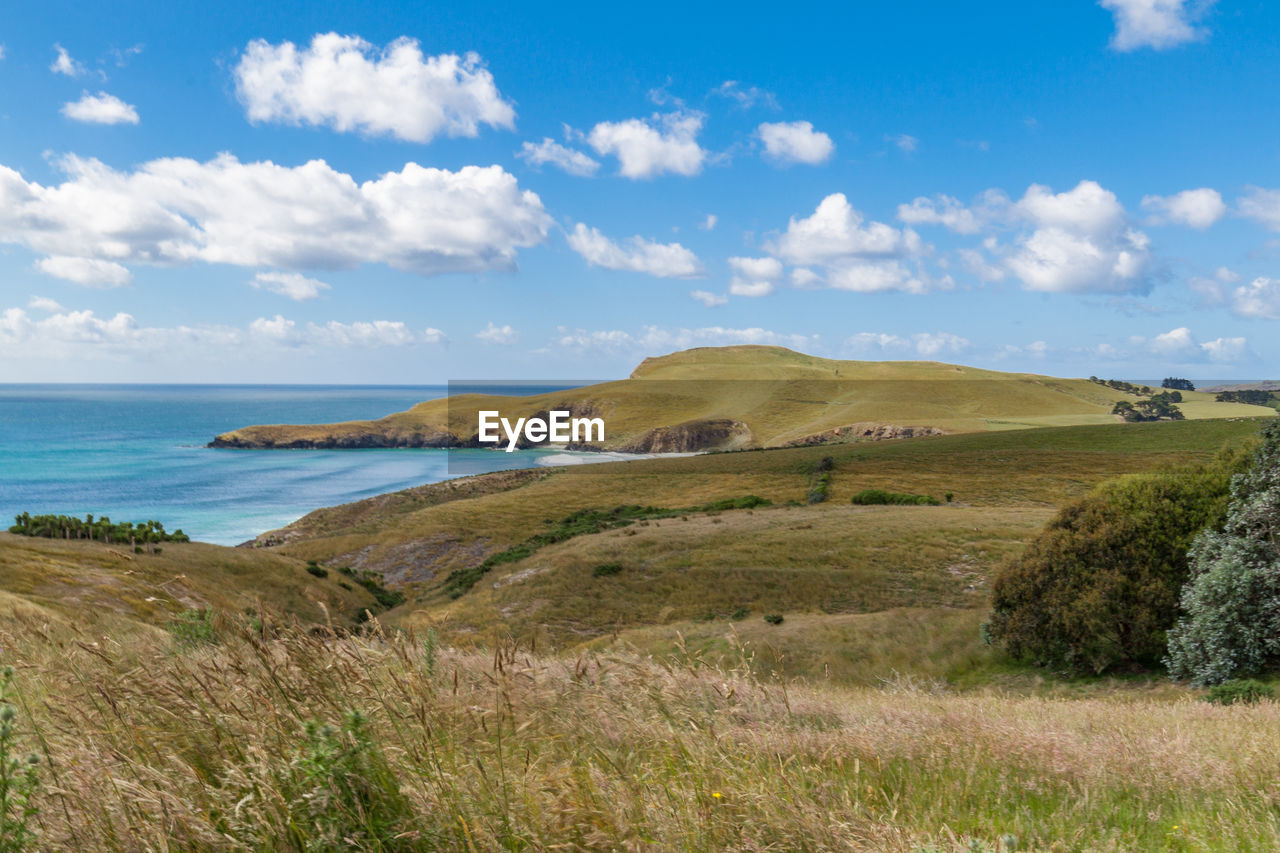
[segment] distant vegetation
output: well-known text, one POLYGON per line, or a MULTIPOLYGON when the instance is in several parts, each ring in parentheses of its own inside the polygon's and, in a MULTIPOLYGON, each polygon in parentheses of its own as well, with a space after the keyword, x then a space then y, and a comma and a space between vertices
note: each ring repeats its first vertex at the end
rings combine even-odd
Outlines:
POLYGON ((1103 380, 1095 376, 1089 376, 1090 381, 1119 391, 1137 396, 1148 396, 1155 393, 1154 389, 1144 385, 1136 385, 1125 381, 1112 379, 1107 380, 1103 380))
POLYGON ((1184 378, 1167 377, 1162 382, 1162 388, 1183 391, 1196 391, 1195 387, 1192 381, 1184 378))
POLYGON ((1120 415, 1126 422, 1144 422, 1164 420, 1184 420, 1184 415, 1175 404, 1182 402, 1182 394, 1178 391, 1155 394, 1149 399, 1136 402, 1120 401, 1115 404, 1112 410, 1112 414, 1120 415))
POLYGON ((1216 393, 1215 400, 1219 402, 1240 403, 1263 406, 1276 407, 1277 403, 1275 392, 1260 390, 1235 390, 1216 393))
POLYGON ((95 520, 94 515, 86 515, 83 520, 77 517, 62 515, 33 515, 25 512, 15 517, 15 524, 8 529, 13 534, 53 539, 76 540, 86 539, 112 544, 126 544, 132 547, 146 545, 151 548, 160 543, 171 542, 181 543, 190 541, 188 536, 180 529, 170 532, 166 531, 162 522, 150 520, 141 523, 125 522, 113 522, 105 516, 95 520))
POLYGON ((888 491, 881 489, 865 489, 854 494, 851 499, 851 503, 858 505, 918 505, 937 506, 943 502, 931 496, 919 494, 901 493, 888 491))
POLYGON ((829 456, 825 456, 814 466, 813 481, 806 498, 808 504, 822 503, 827 500, 832 477, 832 471, 834 467, 834 459, 829 456))

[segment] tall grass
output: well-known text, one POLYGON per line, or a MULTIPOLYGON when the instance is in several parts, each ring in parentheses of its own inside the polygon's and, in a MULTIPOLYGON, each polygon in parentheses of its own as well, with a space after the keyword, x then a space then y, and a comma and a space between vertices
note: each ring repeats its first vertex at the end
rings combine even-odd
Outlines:
POLYGON ((1001 836, 1017 836, 1019 850, 1273 850, 1280 846, 1275 810, 1280 708, 1274 704, 1222 707, 1191 701, 1058 700, 942 693, 904 679, 879 690, 786 685, 751 678, 748 667, 712 668, 693 655, 661 662, 624 654, 572 659, 541 658, 507 644, 490 653, 441 650, 407 635, 322 636, 298 630, 248 632, 221 625, 220 644, 181 649, 154 635, 126 643, 45 634, 33 623, 0 637, 31 721, 26 737, 46 758, 35 826, 46 849, 103 850, 844 850, 999 849, 1001 836))

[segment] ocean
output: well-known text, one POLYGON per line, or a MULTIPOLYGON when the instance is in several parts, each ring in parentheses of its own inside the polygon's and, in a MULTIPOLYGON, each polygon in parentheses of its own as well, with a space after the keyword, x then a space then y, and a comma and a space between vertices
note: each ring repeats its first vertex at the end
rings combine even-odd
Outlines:
POLYGON ((467 474, 593 459, 550 451, 516 451, 423 449, 306 451, 209 449, 205 446, 215 435, 244 425, 274 423, 322 423, 379 417, 449 393, 445 386, 281 386, 0 384, 0 530, 20 512, 107 516, 119 521, 159 520, 168 530, 181 529, 196 540, 232 546, 299 518, 311 510, 467 474))

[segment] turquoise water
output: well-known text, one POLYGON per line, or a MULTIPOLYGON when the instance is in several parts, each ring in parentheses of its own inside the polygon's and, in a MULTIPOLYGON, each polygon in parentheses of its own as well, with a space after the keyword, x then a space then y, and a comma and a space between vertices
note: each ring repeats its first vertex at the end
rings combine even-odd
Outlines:
POLYGON ((532 466, 564 459, 552 451, 517 451, 413 449, 320 451, 258 451, 209 449, 203 446, 217 434, 243 425, 263 423, 320 423, 379 417, 446 394, 446 387, 73 385, 0 385, 0 527, 19 512, 107 515, 118 520, 159 520, 169 529, 181 528, 195 540, 233 545, 299 518, 311 510, 463 474, 532 466))

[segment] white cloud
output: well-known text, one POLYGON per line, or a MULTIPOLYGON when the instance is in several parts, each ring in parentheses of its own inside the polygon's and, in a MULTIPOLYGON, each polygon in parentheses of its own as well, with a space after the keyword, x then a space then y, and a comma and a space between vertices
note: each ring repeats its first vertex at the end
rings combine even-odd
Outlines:
POLYGON ((941 193, 933 198, 916 197, 910 205, 900 204, 897 210, 898 219, 910 225, 941 225, 959 234, 977 234, 985 224, 979 214, 956 199, 941 193))
POLYGON ((697 144, 697 136, 705 119, 702 113, 677 111, 648 119, 631 119, 620 122, 603 122, 596 124, 587 137, 589 143, 598 154, 616 156, 620 164, 620 174, 631 179, 650 178, 667 172, 688 176, 699 174, 708 153, 697 144))
POLYGON ((971 342, 960 336, 945 332, 931 333, 918 333, 905 337, 893 334, 861 332, 845 340, 844 345, 847 350, 857 355, 880 354, 907 354, 913 352, 918 355, 931 358, 943 354, 957 354, 969 348, 971 342))
POLYGON ((307 323, 304 327, 277 314, 273 319, 258 318, 250 324, 249 335, 256 339, 287 347, 362 348, 396 347, 427 343, 438 343, 445 338, 439 329, 429 328, 420 333, 412 330, 403 322, 382 320, 346 323, 332 321, 323 324, 307 323))
POLYGON ((1126 226, 1125 211, 1113 194, 1093 181, 1081 181, 1073 190, 1055 194, 1047 187, 1033 183, 1015 207, 1015 212, 1034 227, 1033 231, 1019 239, 1017 248, 1006 260, 1006 265, 1024 284, 1027 290, 1050 292, 1126 292, 1143 290, 1146 286, 1144 271, 1149 258, 1147 235, 1126 226))
POLYGON ((226 153, 204 164, 184 157, 148 161, 133 172, 119 172, 96 160, 67 157, 60 164, 68 180, 50 187, 26 181, 15 171, 0 165, 0 243, 16 243, 42 254, 121 264, 178 264, 195 261, 292 270, 351 268, 363 263, 380 263, 423 275, 513 268, 517 249, 542 242, 551 221, 535 193, 520 190, 514 177, 499 167, 465 167, 455 172, 410 164, 362 184, 318 159, 293 168, 267 162, 245 163, 226 153))
POLYGON ((33 296, 29 301, 27 307, 33 310, 37 310, 50 313, 59 313, 65 310, 56 300, 46 297, 33 296))
POLYGON ((327 126, 339 132, 357 131, 372 136, 390 135, 403 140, 424 143, 439 135, 475 137, 481 125, 514 129, 515 111, 497 90, 493 77, 476 53, 424 56, 417 40, 401 37, 380 51, 362 38, 331 33, 315 35, 309 47, 301 50, 289 40, 275 46, 260 38, 249 43, 234 70, 237 93, 252 122, 275 121, 298 125, 327 126))
POLYGON ((488 344, 511 345, 519 339, 519 332, 509 325, 496 326, 493 322, 489 322, 484 330, 476 333, 475 337, 483 343, 488 344))
POLYGON ((331 289, 330 285, 322 281, 304 276, 298 273, 258 272, 250 283, 254 288, 267 290, 299 302, 317 298, 323 290, 331 289))
POLYGON ((582 177, 593 176, 601 164, 582 152, 567 147, 546 136, 540 143, 524 142, 521 150, 516 156, 532 166, 553 165, 569 174, 582 177))
POLYGON ((655 354, 701 346, 720 346, 749 344, 782 346, 801 351, 811 351, 819 345, 819 336, 780 333, 758 327, 744 328, 709 327, 664 329, 657 326, 645 326, 637 333, 615 330, 590 331, 581 329, 572 330, 561 327, 555 343, 562 347, 579 350, 632 351, 655 354))
POLYGON ((1232 307, 1236 314, 1248 318, 1275 320, 1280 319, 1280 280, 1266 277, 1258 277, 1248 284, 1237 287, 1232 296, 1232 307))
POLYGON ((0 60, 4 59, 6 55, 6 48, 4 44, 0 44, 0 60))
POLYGON ((1199 294, 1205 305, 1211 306, 1220 304, 1225 301, 1224 285, 1233 284, 1240 279, 1240 275, 1222 265, 1215 272, 1212 278, 1202 277, 1193 277, 1188 280, 1188 285, 1190 289, 1199 294))
POLYGON ((104 260, 79 257, 51 256, 37 261, 35 267, 44 274, 87 286, 116 287, 129 284, 133 278, 131 272, 125 267, 117 263, 104 260))
MULTIPOLYGON (((905 266, 903 260, 919 258, 927 248, 911 228, 898 229, 880 222, 865 222, 861 213, 853 208, 843 194, 837 193, 824 198, 811 216, 803 219, 791 218, 786 231, 766 244, 767 250, 788 263, 802 267, 817 266, 823 269, 829 287, 859 292, 897 290, 920 293, 934 287, 949 287, 950 279, 931 281, 920 272, 905 266)), ((798 283, 806 285, 816 282, 816 277, 811 271, 798 283)))
POLYGON ((892 143, 905 153, 913 153, 917 149, 919 141, 917 138, 907 134, 899 134, 895 135, 886 135, 885 140, 892 143))
POLYGON ((754 86, 744 88, 738 81, 728 80, 711 91, 711 94, 735 101, 739 107, 746 109, 754 106, 758 103, 775 110, 781 108, 774 94, 754 86))
POLYGON ((1138 335, 1128 338, 1128 347, 1118 347, 1112 344, 1103 344, 1093 348, 1091 353, 1094 357, 1117 361, 1132 360, 1136 358, 1157 359, 1169 364, 1216 363, 1237 363, 1251 358, 1246 339, 1242 337, 1228 338, 1222 337, 1206 342, 1199 342, 1188 327, 1179 327, 1150 338, 1138 335))
POLYGON ((106 92, 101 91, 96 95, 92 95, 85 91, 79 101, 66 103, 60 110, 63 115, 76 121, 110 125, 126 123, 135 125, 139 123, 139 117, 135 107, 106 92))
POLYGON ((805 267, 797 267, 792 270, 790 274, 791 286, 801 289, 813 289, 822 281, 821 276, 812 270, 805 267))
POLYGON ((763 143, 768 156, 780 163, 801 163, 817 165, 827 161, 834 154, 835 147, 829 135, 823 132, 815 131, 810 121, 795 121, 793 122, 761 123, 757 129, 757 134, 763 143))
POLYGON ((570 247, 591 265, 613 270, 633 271, 664 278, 698 278, 704 275, 703 266, 695 254, 678 243, 662 244, 636 236, 627 239, 625 247, 607 238, 597 229, 579 222, 567 237, 570 247))
POLYGON ((1152 195, 1145 195, 1141 202, 1142 208, 1152 214, 1153 224, 1169 223, 1182 225, 1203 230, 1214 224, 1224 216, 1227 210, 1219 192, 1209 187, 1183 191, 1171 196, 1164 197, 1152 195))
POLYGON ((1111 47, 1118 51, 1130 51, 1145 47, 1161 50, 1201 38, 1207 33, 1204 29, 1193 25, 1214 1, 1204 0, 1100 0, 1099 5, 1113 13, 1116 29, 1111 41, 1111 47))
POLYGON ((863 215, 853 207, 843 193, 835 193, 823 198, 811 216, 803 219, 791 218, 786 231, 770 244, 771 250, 788 263, 800 265, 827 264, 847 258, 889 258, 919 251, 921 246, 918 236, 910 229, 900 230, 879 222, 864 223, 863 215))
POLYGON ((701 303, 704 307, 709 308, 715 307, 726 304, 728 300, 727 296, 702 290, 692 290, 689 295, 693 299, 701 303))
POLYGON ((49 70, 54 73, 72 77, 78 77, 85 73, 84 66, 69 55, 68 51, 59 44, 55 44, 54 48, 57 54, 53 63, 49 66, 49 70))
POLYGON ((1238 209, 1241 215, 1253 219, 1273 231, 1280 231, 1280 190, 1265 189, 1258 187, 1250 187, 1246 196, 1239 200, 1238 209))
POLYGON ((714 230, 718 222, 718 217, 714 214, 707 214, 707 215, 703 222, 698 225, 698 229, 706 231, 710 231, 714 230))
POLYGON ((748 297, 760 297, 773 292, 778 281, 783 276, 783 265, 777 259, 770 257, 755 258, 741 257, 731 257, 727 260, 734 273, 730 281, 729 292, 734 295, 748 297))

